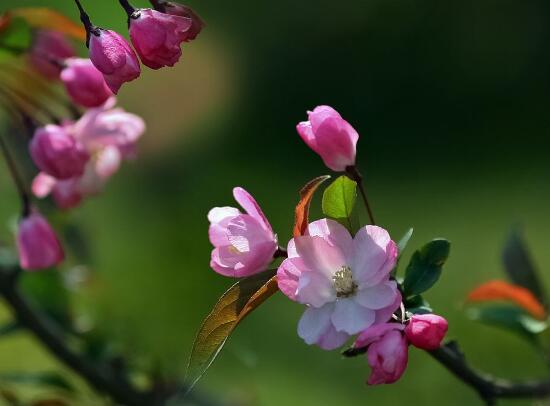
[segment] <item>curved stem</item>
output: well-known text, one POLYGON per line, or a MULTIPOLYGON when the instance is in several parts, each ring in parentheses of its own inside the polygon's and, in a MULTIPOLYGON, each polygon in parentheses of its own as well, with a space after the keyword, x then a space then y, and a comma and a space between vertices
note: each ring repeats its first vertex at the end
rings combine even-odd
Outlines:
POLYGON ((550 396, 550 379, 534 381, 517 382, 493 377, 487 374, 477 371, 469 366, 456 344, 452 342, 443 346, 439 349, 428 352, 431 356, 444 366, 454 375, 465 383, 473 388, 486 403, 490 405, 495 404, 497 399, 511 398, 544 398, 550 396))
POLYGON ((346 168, 346 173, 348 177, 356 182, 369 216, 372 225, 376 225, 374 218, 373 213, 368 200, 365 188, 363 182, 363 178, 361 174, 355 166, 350 166, 346 168))
POLYGON ((129 17, 130 17, 135 13, 136 9, 130 4, 128 0, 119 0, 120 5, 123 7, 129 17))

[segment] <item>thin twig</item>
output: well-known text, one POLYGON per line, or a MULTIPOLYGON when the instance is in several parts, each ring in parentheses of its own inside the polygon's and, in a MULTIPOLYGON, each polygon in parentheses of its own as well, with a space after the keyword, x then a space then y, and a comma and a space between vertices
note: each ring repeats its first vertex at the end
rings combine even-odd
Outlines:
POLYGON ((8 168, 18 192, 19 196, 21 200, 22 210, 22 214, 24 218, 30 214, 30 199, 29 194, 26 189, 22 178, 20 174, 13 158, 5 141, 3 136, 0 136, 0 148, 5 158, 8 168))
POLYGON ((369 216, 371 224, 376 225, 372 210, 369 203, 366 192, 363 182, 363 178, 361 174, 355 166, 350 166, 346 168, 346 173, 348 177, 356 182, 369 216))

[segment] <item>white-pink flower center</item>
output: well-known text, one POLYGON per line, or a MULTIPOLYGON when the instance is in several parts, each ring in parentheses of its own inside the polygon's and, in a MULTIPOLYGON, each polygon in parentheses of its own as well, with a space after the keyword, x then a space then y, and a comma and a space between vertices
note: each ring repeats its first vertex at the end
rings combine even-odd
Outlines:
POLYGON ((336 292, 337 298, 346 298, 355 295, 358 287, 354 281, 352 272, 350 267, 346 266, 342 266, 340 270, 336 272, 332 278, 336 292))

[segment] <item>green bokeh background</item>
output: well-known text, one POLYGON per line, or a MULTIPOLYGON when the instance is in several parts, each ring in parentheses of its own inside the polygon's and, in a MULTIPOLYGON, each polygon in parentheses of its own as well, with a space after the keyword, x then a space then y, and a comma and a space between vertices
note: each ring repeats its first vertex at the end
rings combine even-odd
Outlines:
MULTIPOLYGON (((451 257, 438 286, 426 295, 433 307, 450 321, 449 337, 457 338, 474 365, 508 378, 545 376, 545 364, 528 345, 515 336, 467 320, 464 310, 464 297, 474 285, 501 276, 500 249, 512 224, 521 224, 545 282, 550 283, 549 219, 550 81, 550 2, 539 0, 426 0, 211 1, 188 1, 208 23, 198 40, 186 46, 181 63, 173 70, 144 71, 143 78, 124 87, 119 98, 121 106, 143 115, 149 126, 138 160, 125 165, 103 194, 70 214, 70 221, 80 226, 87 239, 95 293, 86 295, 86 313, 92 311, 101 330, 116 338, 119 347, 139 364, 157 366, 167 373, 183 374, 194 335, 202 319, 231 281, 210 271, 206 213, 215 205, 232 205, 231 188, 239 184, 249 190, 261 204, 283 244, 289 239, 298 189, 308 180, 327 171, 319 158, 305 147, 293 128, 315 104, 331 104, 361 133, 357 154, 378 221, 397 239, 412 225, 416 230, 409 247, 416 248, 434 237, 447 237, 453 244, 451 257)), ((459 405, 480 403, 475 394, 420 351, 411 350, 408 371, 396 385, 370 388, 363 384, 369 372, 365 358, 344 361, 338 354, 307 346, 296 335, 296 325, 303 308, 278 294, 240 326, 197 389, 212 396, 246 405, 371 405, 384 404, 459 405)), ((0 341, 0 372, 57 369, 65 370, 29 336, 18 335, 0 341)), ((125 32, 125 16, 115 0, 83 1, 96 24, 125 32)), ((0 180, 0 238, 11 243, 12 237, 8 223, 17 209, 17 198, 3 168, 0 180)), ((2 0, 0 12, 12 6, 52 6, 77 20, 76 9, 70 0, 2 0)), ((104 404, 92 396, 80 403, 104 404)))

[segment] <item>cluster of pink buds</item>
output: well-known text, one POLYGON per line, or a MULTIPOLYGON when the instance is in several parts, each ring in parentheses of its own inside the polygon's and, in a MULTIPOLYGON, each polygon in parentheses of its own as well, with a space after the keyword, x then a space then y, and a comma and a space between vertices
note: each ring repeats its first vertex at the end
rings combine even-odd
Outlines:
MULTIPOLYGON (((424 350, 433 350, 439 347, 447 331, 447 322, 442 317, 430 314, 409 316, 404 310, 400 288, 392 273, 396 266, 399 248, 386 230, 373 224, 360 227, 354 236, 341 222, 326 218, 311 222, 305 231, 288 242, 286 251, 278 247, 276 234, 255 200, 241 188, 235 188, 234 197, 245 210, 246 214, 233 207, 220 207, 212 209, 208 216, 210 222, 209 237, 215 248, 212 252, 211 267, 220 274, 232 277, 245 277, 266 271, 277 257, 286 257, 278 267, 276 275, 279 290, 291 300, 305 305, 306 309, 298 325, 298 335, 308 344, 314 344, 325 350, 339 349, 352 337, 356 337, 353 349, 366 351, 372 373, 367 383, 371 385, 396 382, 406 369, 409 343, 424 350)), ((297 125, 297 132, 310 148, 320 155, 326 166, 336 172, 344 172, 355 181, 361 178, 355 167, 358 132, 330 106, 320 106, 308 113, 308 120, 297 125)))
POLYGON ((157 1, 155 9, 136 9, 126 1, 120 1, 128 15, 130 38, 135 51, 127 40, 117 32, 100 28, 92 25, 87 15, 81 7, 81 17, 88 33, 90 58, 95 67, 102 73, 108 86, 113 93, 117 94, 123 84, 139 78, 141 71, 138 55, 142 63, 152 69, 159 69, 163 67, 172 67, 178 62, 182 54, 181 44, 195 39, 205 24, 199 16, 188 7, 174 3, 157 1))

